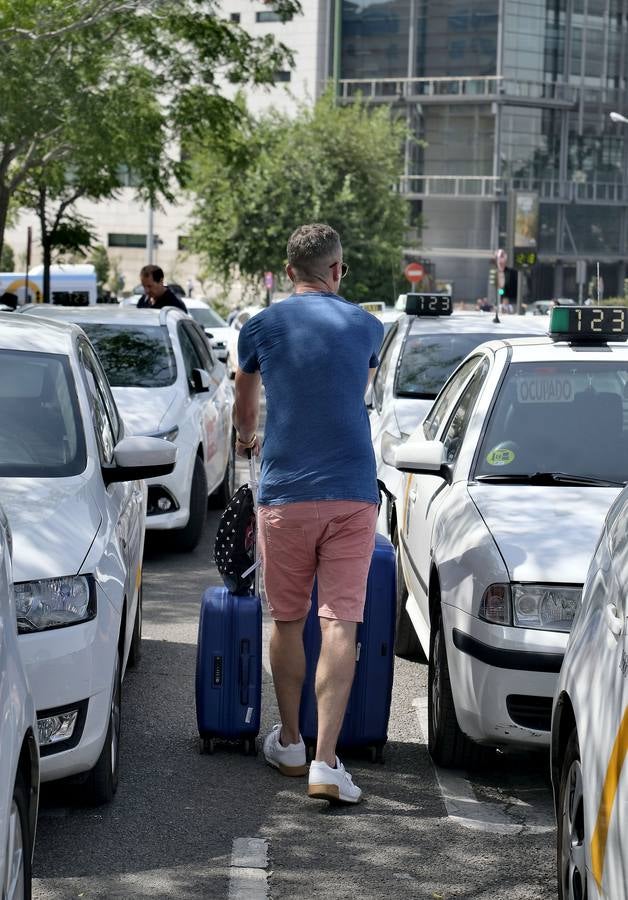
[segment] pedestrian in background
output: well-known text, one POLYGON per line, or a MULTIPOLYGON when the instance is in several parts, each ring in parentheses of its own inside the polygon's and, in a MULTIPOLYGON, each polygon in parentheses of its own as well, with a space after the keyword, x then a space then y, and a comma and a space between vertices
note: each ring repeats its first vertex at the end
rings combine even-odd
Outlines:
POLYGON ((156 265, 149 264, 143 267, 140 272, 141 283, 145 293, 137 303, 137 308, 153 308, 160 309, 166 306, 173 306, 187 313, 187 308, 182 299, 164 284, 164 274, 162 269, 156 265))
POLYGON ((363 618, 367 578, 372 555, 379 498, 374 455, 364 393, 379 362, 377 353, 383 338, 383 326, 378 319, 337 294, 346 271, 339 234, 326 224, 300 226, 288 240, 286 271, 295 288, 290 297, 259 312, 242 326, 238 343, 239 366, 236 374, 234 418, 238 455, 261 450, 256 432, 261 383, 266 391, 266 421, 258 499, 258 536, 268 608, 273 619, 270 658, 281 721, 264 740, 264 759, 286 776, 306 774, 306 748, 299 732, 299 706, 305 671, 303 632, 310 605, 314 579, 318 577, 318 610, 323 638, 316 676, 318 734, 315 758, 309 769, 308 794, 313 797, 357 803, 362 795, 335 753, 354 675, 357 625, 363 618))

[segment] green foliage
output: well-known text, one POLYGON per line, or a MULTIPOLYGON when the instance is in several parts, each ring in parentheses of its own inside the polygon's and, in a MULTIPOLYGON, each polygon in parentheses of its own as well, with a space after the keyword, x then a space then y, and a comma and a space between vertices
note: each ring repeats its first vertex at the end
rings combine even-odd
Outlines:
MULTIPOLYGON (((172 198, 179 180, 186 176, 186 164, 173 159, 169 149, 172 141, 186 142, 204 126, 221 135, 240 114, 239 107, 221 94, 221 83, 271 82, 275 70, 284 67, 292 54, 267 36, 256 39, 222 16, 215 0, 19 0, 0 0, 0 52, 3 64, 0 85, 0 251, 9 207, 18 189, 35 198, 44 184, 47 190, 47 202, 55 201, 70 210, 73 187, 91 198, 110 196, 119 185, 122 169, 130 171, 140 194, 146 199, 172 198)), ((300 9, 296 0, 278 0, 272 5, 287 16, 300 9)))
POLYGON ((91 254, 87 260, 94 265, 96 274, 98 288, 101 290, 109 278, 111 268, 108 254, 106 248, 100 244, 93 247, 91 254))
POLYGON ((0 271, 8 272, 15 271, 15 256, 12 248, 7 244, 4 245, 0 254, 0 271))
POLYGON ((197 197, 193 245, 204 261, 208 274, 228 284, 237 272, 253 284, 258 284, 267 270, 283 273, 287 238, 299 224, 324 220, 339 231, 350 273, 342 284, 343 295, 355 301, 369 298, 394 299, 393 278, 399 270, 407 212, 405 201, 393 189, 402 166, 403 125, 391 119, 389 109, 369 109, 363 103, 338 107, 328 94, 312 108, 302 108, 294 119, 274 112, 256 122, 246 119, 231 135, 225 149, 210 134, 195 147, 189 185, 197 197))

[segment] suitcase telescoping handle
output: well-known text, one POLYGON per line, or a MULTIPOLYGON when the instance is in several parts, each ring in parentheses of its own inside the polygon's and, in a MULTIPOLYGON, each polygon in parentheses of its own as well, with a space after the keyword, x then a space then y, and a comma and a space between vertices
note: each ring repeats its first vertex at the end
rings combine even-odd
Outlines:
MULTIPOLYGON (((250 448, 247 453, 249 464, 249 477, 253 500, 253 505, 255 513, 257 513, 258 480, 257 475, 257 458, 250 448)), ((254 563, 255 567, 254 584, 254 595, 259 597, 260 591, 260 568, 261 564, 258 555, 257 532, 254 538, 254 563)), ((256 517, 256 532, 257 530, 257 515, 256 517)))

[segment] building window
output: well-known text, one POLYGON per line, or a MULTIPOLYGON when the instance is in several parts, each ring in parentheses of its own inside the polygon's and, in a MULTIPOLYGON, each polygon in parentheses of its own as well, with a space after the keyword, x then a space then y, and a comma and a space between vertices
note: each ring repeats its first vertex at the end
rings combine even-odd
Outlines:
POLYGON ((275 83, 280 82, 291 82, 291 72, 287 70, 279 70, 274 73, 273 79, 275 83))
POLYGON ((233 23, 239 24, 240 22, 240 17, 241 19, 240 13, 231 13, 230 16, 230 21, 233 23))
POLYGON ((278 13, 271 11, 256 12, 256 22, 259 23, 282 22, 282 17, 278 13))
MULTIPOLYGON (((112 233, 108 233, 108 246, 112 247, 131 248, 138 248, 145 249, 147 242, 147 234, 112 233)), ((155 241, 157 241, 157 237, 155 235, 155 241)))

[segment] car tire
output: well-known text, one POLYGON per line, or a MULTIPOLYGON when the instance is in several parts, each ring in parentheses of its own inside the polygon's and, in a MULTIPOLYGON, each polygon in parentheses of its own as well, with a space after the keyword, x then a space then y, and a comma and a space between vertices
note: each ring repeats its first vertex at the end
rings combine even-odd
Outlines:
POLYGON ((584 806, 582 770, 577 732, 574 727, 569 737, 562 762, 560 773, 557 825, 557 875, 559 900, 587 899, 588 895, 586 867, 586 838, 584 830, 584 806))
POLYGON ((4 884, 0 884, 0 896, 9 900, 30 900, 32 876, 31 869, 32 843, 33 837, 30 833, 29 822, 29 805, 28 792, 22 776, 18 771, 14 787, 9 817, 8 844, 4 851, 6 861, 4 879, 4 884))
POLYGON ((143 588, 140 582, 138 594, 137 606, 132 637, 127 664, 131 668, 135 668, 138 664, 141 658, 142 646, 142 633, 143 611, 142 599, 143 597, 143 588))
POLYGON ((223 479, 219 487, 212 494, 210 498, 212 505, 221 509, 225 508, 235 492, 236 468, 235 431, 231 433, 228 460, 223 479))
POLYGON ((84 787, 84 795, 87 802, 94 806, 102 805, 111 801, 117 790, 119 779, 119 749, 121 725, 121 658, 119 649, 117 651, 108 727, 103 748, 96 764, 88 774, 84 787))
POLYGON ((408 595, 400 559, 398 530, 394 531, 393 538, 393 545, 395 549, 396 565, 396 605, 395 654, 400 657, 415 659, 426 662, 420 643, 409 616, 406 606, 408 595))
POLYGON ((203 461, 200 456, 196 455, 194 463, 189 504, 190 510, 188 522, 184 528, 173 530, 173 545, 175 549, 184 552, 189 552, 195 549, 202 535, 205 525, 207 505, 207 480, 203 461))
POLYGON ((434 762, 443 768, 476 768, 486 753, 484 749, 469 739, 460 729, 457 720, 450 679, 442 618, 439 599, 437 613, 431 627, 428 672, 428 750, 434 762))

